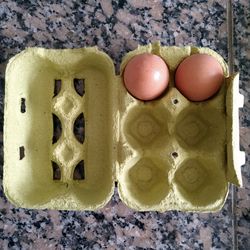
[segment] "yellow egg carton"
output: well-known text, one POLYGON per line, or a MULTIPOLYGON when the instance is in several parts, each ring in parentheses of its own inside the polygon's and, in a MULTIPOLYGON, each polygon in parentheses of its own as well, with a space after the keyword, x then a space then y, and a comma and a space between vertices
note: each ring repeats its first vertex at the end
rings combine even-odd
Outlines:
POLYGON ((239 94, 239 74, 229 76, 227 66, 222 57, 209 48, 185 47, 164 47, 157 43, 139 47, 125 56, 121 64, 121 75, 116 75, 113 62, 108 55, 100 51, 96 47, 77 49, 66 49, 58 50, 39 48, 29 48, 12 58, 7 65, 6 76, 4 131, 4 191, 9 200, 18 207, 47 209, 78 210, 96 210, 106 205, 113 195, 116 181, 121 200, 132 209, 143 211, 157 211, 176 210, 205 212, 218 210, 222 208, 228 193, 228 182, 242 186, 240 165, 244 164, 245 156, 239 149, 239 129, 238 108, 243 106, 243 96, 239 94), (204 53, 215 57, 224 69, 225 81, 219 92, 211 99, 201 102, 190 102, 174 87, 174 74, 177 67, 183 59, 194 53, 204 53), (170 70, 170 82, 166 93, 160 98, 154 101, 144 102, 136 99, 127 92, 123 84, 122 73, 128 61, 134 56, 146 52, 153 53, 163 58, 170 70), (60 138, 54 139, 55 119, 59 120, 62 129, 60 138), (76 135, 75 128, 78 121, 84 122, 84 134, 80 137, 76 135), (77 83, 81 88, 77 90, 77 83))

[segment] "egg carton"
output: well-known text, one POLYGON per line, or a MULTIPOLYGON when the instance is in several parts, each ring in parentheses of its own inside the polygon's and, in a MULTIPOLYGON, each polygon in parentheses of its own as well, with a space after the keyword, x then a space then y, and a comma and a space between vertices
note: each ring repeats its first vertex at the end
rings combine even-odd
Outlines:
POLYGON ((7 65, 6 76, 4 130, 4 191, 10 202, 19 207, 41 209, 78 210, 96 210, 106 205, 113 195, 116 181, 121 200, 130 208, 141 211, 159 211, 174 210, 208 212, 221 209, 227 197, 229 182, 241 187, 242 183, 240 166, 245 162, 245 154, 239 150, 239 129, 238 108, 243 106, 243 97, 239 92, 239 74, 229 76, 228 67, 220 55, 208 48, 186 47, 163 47, 158 43, 139 47, 125 56, 122 61, 120 75, 115 74, 114 65, 109 56, 95 47, 57 50, 40 48, 28 48, 11 59, 7 65), (174 86, 174 74, 177 67, 183 59, 194 53, 204 53, 215 57, 224 69, 225 81, 218 93, 207 101, 199 102, 189 102, 174 86), (144 102, 136 99, 127 92, 123 84, 122 73, 128 61, 134 56, 144 52, 156 54, 163 58, 170 70, 170 80, 168 88, 164 95, 154 101, 144 102), (55 120, 62 128, 60 138, 55 137, 56 131, 55 120), (82 129, 81 137, 77 136, 76 130, 82 129))

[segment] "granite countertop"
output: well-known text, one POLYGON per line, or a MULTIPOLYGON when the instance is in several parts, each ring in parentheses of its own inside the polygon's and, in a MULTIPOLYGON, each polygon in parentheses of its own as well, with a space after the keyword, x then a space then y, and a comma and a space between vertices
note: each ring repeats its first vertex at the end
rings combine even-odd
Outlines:
MULTIPOLYGON (((246 152, 246 163, 242 168, 244 188, 236 189, 235 197, 230 193, 226 203, 221 211, 217 213, 187 213, 174 211, 162 213, 156 212, 136 212, 126 207, 120 200, 116 190, 114 196, 107 206, 96 212, 72 211, 32 210, 13 207, 6 199, 1 184, 0 193, 0 249, 232 249, 235 240, 235 249, 250 249, 250 144, 250 91, 249 76, 250 60, 249 35, 249 1, 245 0, 233 1, 234 19, 234 39, 233 43, 235 67, 235 71, 240 71, 240 91, 245 97, 245 103, 244 108, 240 110, 240 121, 241 149, 246 152), (232 211, 232 201, 234 205, 232 211)), ((9 58, 29 46, 40 46, 48 48, 73 48, 96 45, 113 59, 118 71, 122 56, 129 51, 135 49, 138 45, 160 40, 163 45, 175 45, 179 46, 191 44, 198 46, 207 46, 215 50, 228 60, 227 1, 209 1, 202 0, 188 1, 180 0, 176 1, 164 0, 165 1, 135 0, 113 1, 106 0, 68 1, 51 0, 45 1, 6 0, 0 2, 0 105, 1 125, 0 140, 1 144, 0 163, 0 183, 2 184, 3 146, 3 109, 5 68, 9 58)))

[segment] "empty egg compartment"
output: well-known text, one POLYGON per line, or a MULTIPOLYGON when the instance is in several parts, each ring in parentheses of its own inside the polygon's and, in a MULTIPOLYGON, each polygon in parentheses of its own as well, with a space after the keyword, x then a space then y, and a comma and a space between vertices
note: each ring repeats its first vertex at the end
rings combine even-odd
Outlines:
POLYGON ((154 156, 150 155, 145 155, 141 156, 139 155, 132 159, 122 166, 119 178, 119 183, 118 188, 120 197, 126 205, 134 209, 139 210, 145 211, 152 210, 161 210, 161 208, 166 199, 167 196, 170 189, 170 185, 168 182, 168 172, 171 166, 166 161, 154 156))
POLYGON ((114 76, 114 69, 113 64, 109 57, 95 48, 69 50, 48 50, 40 48, 30 48, 12 58, 8 65, 6 73, 6 88, 4 129, 5 133, 4 142, 5 153, 4 172, 4 191, 10 201, 18 206, 32 208, 71 209, 96 209, 106 204, 112 195, 114 187, 113 158, 112 152, 113 144, 112 136, 113 120, 113 92, 112 88, 114 76))
POLYGON ((228 182, 226 178, 224 160, 222 155, 218 153, 211 157, 192 154, 189 153, 188 157, 183 160, 175 170, 170 173, 171 178, 171 182, 173 185, 172 193, 173 192, 171 197, 174 202, 173 203, 174 209, 190 211, 204 211, 202 212, 211 211, 217 211, 223 207, 228 191, 228 182))
POLYGON ((178 110, 179 112, 175 119, 175 123, 173 133, 179 143, 179 145, 187 150, 198 150, 207 155, 211 154, 215 151, 225 154, 226 152, 225 144, 226 142, 226 116, 225 109, 220 106, 221 101, 221 100, 225 100, 224 96, 223 91, 225 91, 225 87, 222 87, 221 91, 211 101, 202 103, 198 105, 194 103, 190 102, 187 103, 186 107, 182 107, 182 110, 178 110))
POLYGON ((148 150, 152 151, 156 148, 165 147, 169 140, 168 123, 170 121, 169 117, 169 112, 156 102, 145 103, 141 102, 129 108, 126 116, 124 116, 121 122, 122 132, 126 138, 125 139, 129 144, 130 146, 138 151, 143 151, 148 150))

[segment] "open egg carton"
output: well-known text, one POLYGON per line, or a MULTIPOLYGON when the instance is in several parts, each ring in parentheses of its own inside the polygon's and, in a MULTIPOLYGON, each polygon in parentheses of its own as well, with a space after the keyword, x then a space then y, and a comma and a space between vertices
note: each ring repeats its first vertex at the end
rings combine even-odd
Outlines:
POLYGON ((238 74, 229 77, 227 66, 222 57, 209 48, 185 47, 163 47, 158 43, 139 47, 125 56, 122 61, 120 75, 115 74, 114 65, 108 55, 93 47, 89 48, 56 50, 39 48, 28 48, 10 60, 6 72, 5 110, 4 125, 4 191, 9 200, 17 206, 28 208, 41 208, 71 210, 95 210, 105 206, 114 193, 115 182, 118 182, 118 191, 121 199, 127 206, 140 211, 162 211, 171 210, 194 211, 217 211, 222 208, 228 193, 228 182, 242 186, 240 165, 244 164, 245 156, 239 149, 239 129, 238 108, 243 106, 243 96, 239 94, 239 79, 238 74), (204 53, 215 57, 224 69, 225 81, 218 93, 207 101, 199 102, 190 102, 175 88, 174 81, 175 70, 182 60, 194 53, 204 53), (145 52, 159 55, 168 65, 170 72, 170 81, 167 91, 159 98, 153 101, 145 102, 136 99, 128 93, 123 84, 122 73, 128 61, 134 56, 145 52), (61 127, 60 138, 55 138, 56 129, 55 120, 61 127), (76 135, 76 129, 85 131, 81 136, 76 135))

